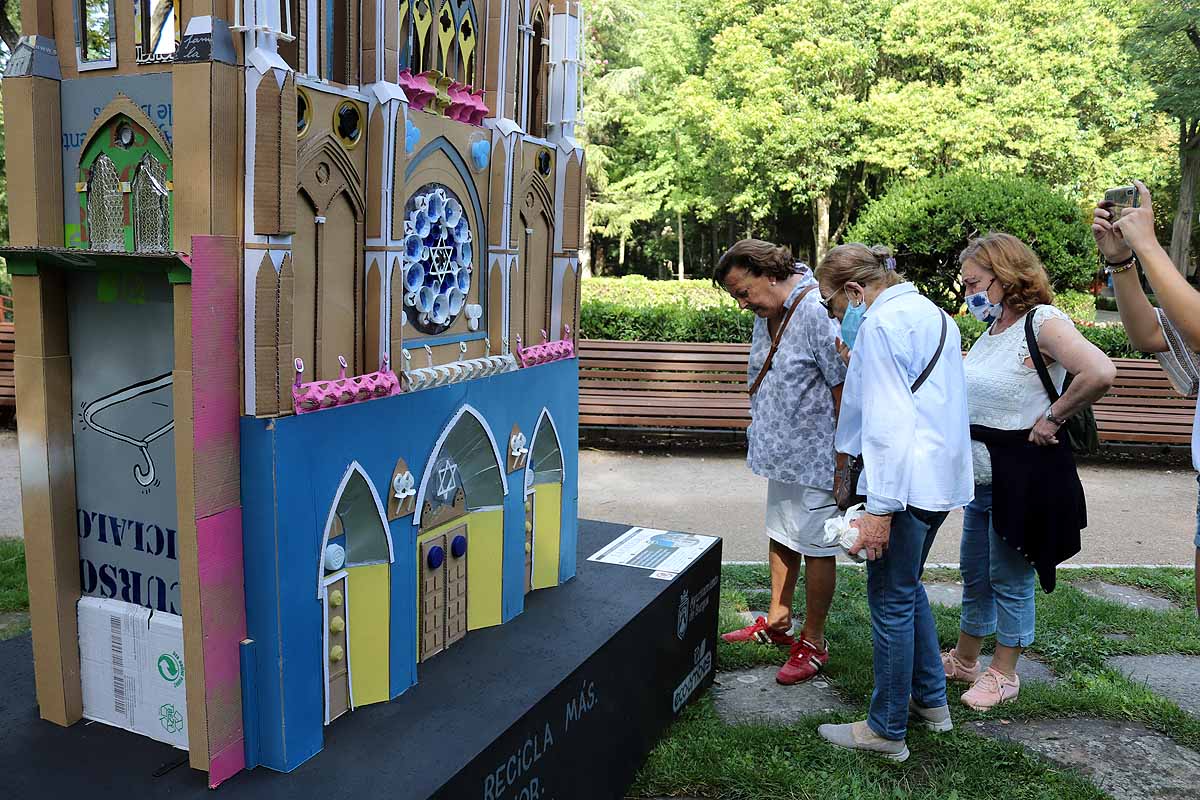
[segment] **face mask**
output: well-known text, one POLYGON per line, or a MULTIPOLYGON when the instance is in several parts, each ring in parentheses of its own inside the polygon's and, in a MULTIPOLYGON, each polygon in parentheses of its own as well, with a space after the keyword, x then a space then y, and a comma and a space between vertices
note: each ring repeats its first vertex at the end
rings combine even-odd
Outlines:
POLYGON ((993 279, 984 290, 968 296, 965 301, 968 309, 981 322, 988 323, 995 322, 1001 315, 1004 304, 991 302, 987 293, 995 279, 993 279))
POLYGON ((866 307, 865 301, 856 305, 852 303, 847 306, 841 325, 841 338, 852 351, 856 337, 865 315, 866 307))

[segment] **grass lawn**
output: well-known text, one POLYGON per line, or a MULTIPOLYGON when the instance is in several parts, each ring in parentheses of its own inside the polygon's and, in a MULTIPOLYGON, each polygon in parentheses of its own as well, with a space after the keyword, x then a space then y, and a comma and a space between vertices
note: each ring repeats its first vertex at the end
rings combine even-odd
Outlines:
MULTIPOLYGON (((691 706, 654 751, 628 794, 632 796, 672 795, 729 798, 940 798, 1106 798, 1087 781, 1037 759, 1018 746, 991 741, 961 728, 950 734, 910 731, 908 741, 913 757, 899 765, 831 748, 815 732, 820 722, 863 719, 872 687, 871 644, 863 569, 839 568, 839 581, 828 630, 832 656, 825 676, 858 713, 797 719, 793 726, 724 725, 707 695, 691 706)), ((1036 642, 1030 651, 1050 666, 1061 680, 1056 686, 1027 682, 1017 702, 1005 706, 1002 714, 980 715, 957 702, 964 687, 950 686, 951 710, 957 725, 980 719, 1001 718, 1018 725, 1022 720, 1077 715, 1136 721, 1167 734, 1183 745, 1200 751, 1200 722, 1172 704, 1103 665, 1110 655, 1174 652, 1200 655, 1200 627, 1196 621, 1192 571, 1175 569, 1061 571, 1058 586, 1052 595, 1039 594, 1036 642), (1174 600, 1183 610, 1167 612, 1136 611, 1085 596, 1066 581, 1093 578, 1137 586, 1174 600), (1106 640, 1104 633, 1126 633, 1128 640, 1106 640)), ((760 609, 769 580, 765 566, 727 566, 722 569, 721 631, 744 625, 736 612, 748 609, 748 597, 760 609)), ((782 663, 787 653, 766 645, 718 644, 719 670, 782 663)), ((958 609, 933 606, 942 644, 951 647, 958 634, 958 609)), ((957 579, 957 571, 940 570, 927 573, 927 579, 957 579)), ((796 615, 803 616, 803 584, 797 591, 796 615)))
MULTIPOLYGON (((831 748, 815 732, 818 723, 863 718, 872 687, 871 650, 864 570, 842 566, 828 632, 832 656, 825 676, 858 713, 798 719, 792 726, 726 725, 720 721, 707 694, 691 705, 656 748, 628 793, 633 796, 686 795, 743 800, 752 798, 842 800, 865 798, 962 800, 985 797, 1025 800, 1034 798, 1084 800, 1107 797, 1085 780, 1042 762, 1018 746, 988 740, 961 728, 948 735, 912 730, 907 738, 913 756, 901 765, 831 748)), ((1023 685, 1019 700, 993 715, 1018 724, 1023 720, 1081 715, 1136 721, 1167 734, 1183 745, 1200 751, 1200 722, 1170 702, 1103 666, 1110 655, 1174 652, 1200 655, 1200 625, 1196 624, 1192 571, 1165 569, 1063 571, 1053 595, 1038 594, 1037 640, 1031 650, 1062 679, 1056 687, 1032 682, 1023 685), (1165 612, 1137 611, 1084 596, 1067 582, 1095 577, 1142 588, 1174 600, 1183 610, 1165 612), (1120 641, 1104 638, 1105 632, 1128 635, 1120 641)), ((737 612, 759 605, 770 581, 765 566, 727 566, 722 569, 721 631, 742 626, 737 612)), ((23 541, 0 539, 0 614, 28 611, 23 541)), ((722 670, 782 663, 786 654, 772 646, 720 644, 717 663, 722 670)), ((957 638, 958 610, 934 606, 940 638, 947 647, 957 638)), ((950 689, 951 705, 956 724, 987 718, 960 705, 955 688, 950 689)), ((956 580, 955 570, 930 571, 926 579, 956 580)), ((25 632, 27 624, 0 628, 3 638, 25 632)), ((796 614, 803 615, 803 584, 797 590, 796 614)))
POLYGON ((29 602, 25 568, 25 553, 23 540, 17 539, 0 538, 0 639, 5 639, 25 632, 29 625, 23 620, 6 622, 4 615, 10 615, 16 612, 28 613, 29 602))

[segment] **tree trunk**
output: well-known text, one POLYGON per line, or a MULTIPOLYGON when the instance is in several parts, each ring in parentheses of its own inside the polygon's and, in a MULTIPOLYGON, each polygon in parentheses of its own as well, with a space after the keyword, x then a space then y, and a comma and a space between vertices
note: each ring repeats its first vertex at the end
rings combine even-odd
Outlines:
POLYGON ((1189 275, 1189 260, 1193 221, 1196 213, 1196 197, 1197 185, 1200 180, 1200 120, 1180 121, 1180 161, 1181 179, 1177 210, 1174 221, 1169 252, 1171 259, 1177 268, 1185 277, 1189 275))
POLYGON ((9 16, 9 0, 2 0, 0 3, 0 38, 3 42, 10 55, 14 52, 19 42, 19 38, 20 34, 18 30, 13 24, 9 16))
POLYGON ((814 222, 816 250, 814 267, 819 264, 829 250, 830 230, 830 211, 831 199, 828 192, 817 197, 815 201, 815 218, 814 222))
POLYGON ((681 282, 685 277, 684 254, 683 221, 682 212, 677 209, 678 258, 678 278, 681 282))
POLYGON ((624 234, 622 234, 619 243, 619 258, 618 263, 620 267, 624 267, 626 260, 626 238, 624 234))
POLYGON ((588 229, 585 225, 583 236, 583 242, 578 251, 580 263, 580 278, 589 278, 593 277, 592 261, 593 259, 593 241, 588 229))

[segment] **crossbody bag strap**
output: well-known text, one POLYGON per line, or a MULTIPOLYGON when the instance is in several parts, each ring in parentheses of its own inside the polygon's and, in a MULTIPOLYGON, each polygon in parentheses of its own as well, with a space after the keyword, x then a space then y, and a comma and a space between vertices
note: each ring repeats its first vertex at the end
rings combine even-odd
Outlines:
POLYGON ((941 332, 938 346, 932 358, 923 371, 912 385, 911 392, 915 394, 929 377, 936 366, 942 354, 947 336, 947 315, 939 309, 939 313, 941 317, 941 332))
POLYGON ((750 397, 756 393, 769 370, 780 345, 784 333, 792 317, 807 294, 816 288, 816 283, 805 288, 800 294, 784 316, 773 340, 768 354, 760 371, 749 390, 750 397))
POLYGON ((1034 330, 1034 319, 1036 307, 1027 313, 1024 327, 1027 345, 1031 359, 1047 394, 1053 404, 1061 396, 1054 386, 1037 342, 1034 330))

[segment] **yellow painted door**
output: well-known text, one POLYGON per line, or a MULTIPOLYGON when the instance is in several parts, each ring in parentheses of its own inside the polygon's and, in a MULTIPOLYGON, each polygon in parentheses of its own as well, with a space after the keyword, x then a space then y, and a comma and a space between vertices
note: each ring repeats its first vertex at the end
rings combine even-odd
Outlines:
POLYGON ((349 568, 347 580, 350 600, 348 630, 352 703, 355 707, 389 700, 389 658, 390 604, 389 565, 385 563, 349 568))
POLYGON ((561 491, 562 487, 560 483, 546 483, 534 485, 533 577, 532 588, 537 589, 552 587, 558 585, 561 524, 561 491))

